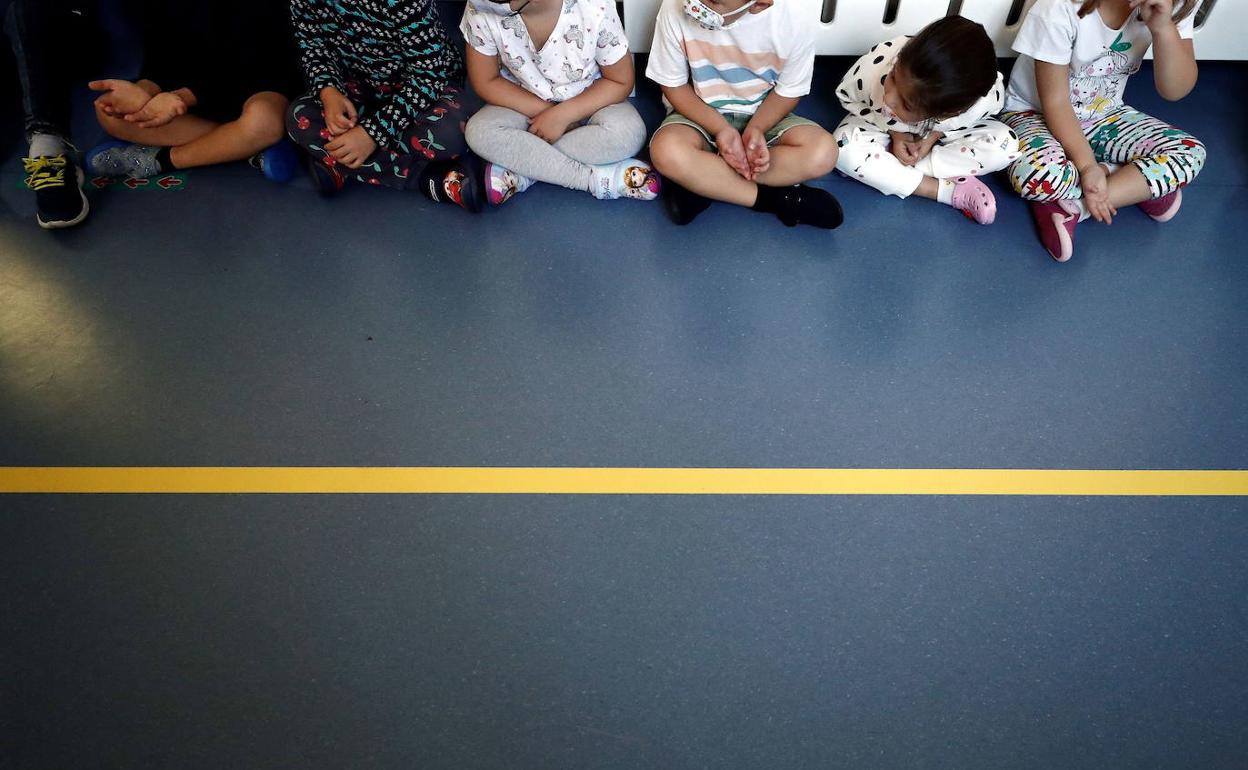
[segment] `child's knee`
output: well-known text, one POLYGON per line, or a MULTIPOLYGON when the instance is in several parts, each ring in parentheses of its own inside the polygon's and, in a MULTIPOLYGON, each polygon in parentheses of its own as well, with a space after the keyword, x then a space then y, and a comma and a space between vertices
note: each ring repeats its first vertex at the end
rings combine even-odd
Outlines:
POLYGON ((492 136, 500 128, 490 118, 488 105, 467 120, 464 130, 464 137, 469 148, 479 155, 483 153, 490 142, 492 136))
POLYGON ((661 174, 679 179, 686 168, 693 153, 697 151, 691 144, 683 139, 674 126, 666 129, 657 131, 650 143, 650 155, 653 165, 661 174))
POLYGON ((1184 162, 1180 165, 1188 169, 1188 183, 1201 172, 1206 162, 1207 156, 1207 148, 1201 141, 1190 135, 1185 135, 1180 141, 1177 153, 1181 154, 1184 162))
POLYGON ((825 131, 821 131, 818 137, 809 144, 808 161, 809 172, 815 177, 823 176, 832 172, 836 168, 839 156, 839 149, 837 140, 830 134, 825 131))
POLYGON ((275 94, 261 94, 252 97, 245 103, 238 122, 248 136, 258 142, 273 144, 281 140, 286 130, 285 115, 288 102, 285 98, 275 94))
POLYGON ((637 111, 631 108, 616 111, 608 125, 612 133, 617 136, 623 144, 632 145, 639 147, 644 144, 647 133, 645 122, 637 111))

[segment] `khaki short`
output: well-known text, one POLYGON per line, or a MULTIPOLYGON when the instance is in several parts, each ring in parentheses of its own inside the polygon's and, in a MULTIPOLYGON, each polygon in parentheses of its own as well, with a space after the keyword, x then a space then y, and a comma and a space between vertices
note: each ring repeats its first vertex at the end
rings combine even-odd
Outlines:
MULTIPOLYGON (((819 126, 816 122, 791 113, 782 119, 764 134, 768 146, 772 146, 790 129, 801 126, 819 126)), ((713 137, 703 127, 692 120, 676 112, 670 112, 656 130, 655 135, 664 128, 673 125, 687 125, 698 131, 712 148, 717 148, 713 137)), ((729 113, 723 113, 723 117, 735 128, 739 131, 744 131, 753 115, 729 113)))

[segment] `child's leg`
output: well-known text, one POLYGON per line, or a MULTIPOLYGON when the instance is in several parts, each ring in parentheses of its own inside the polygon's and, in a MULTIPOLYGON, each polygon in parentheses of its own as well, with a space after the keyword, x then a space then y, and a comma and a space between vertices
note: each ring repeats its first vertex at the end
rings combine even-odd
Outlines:
POLYGON ((700 132, 688 125, 672 124, 660 128, 651 140, 650 154, 655 167, 663 176, 676 182, 683 187, 703 197, 748 207, 753 206, 757 199, 758 192, 756 184, 743 178, 712 150, 709 144, 700 132))
POLYGON ((148 146, 171 147, 187 143, 200 138, 219 127, 219 124, 193 114, 179 116, 163 126, 152 128, 141 128, 135 123, 124 120, 121 116, 106 114, 97 104, 95 108, 98 123, 110 137, 124 141, 148 146))
POLYGON ((464 94, 460 89, 448 87, 412 124, 404 134, 404 144, 407 151, 391 158, 389 168, 383 167, 380 184, 408 189, 418 182, 421 174, 430 164, 460 158, 469 148, 465 134, 465 127, 468 117, 464 94))
POLYGON ((635 108, 627 101, 601 108, 589 118, 587 125, 573 129, 564 134, 553 146, 568 157, 588 165, 600 165, 611 164, 635 156, 644 144, 646 137, 646 125, 635 108))
POLYGON ((1029 111, 1006 113, 1001 116, 1004 123, 1014 130, 1019 140, 1021 157, 1010 164, 1007 170, 1013 188, 1020 196, 1029 201, 1048 201, 1082 199, 1083 195, 1079 182, 1078 170, 1068 159, 1062 146, 1052 134, 1040 113, 1029 111))
POLYGON ((756 181, 760 184, 776 187, 787 187, 826 175, 836 168, 838 156, 837 142, 830 133, 817 126, 801 125, 785 131, 770 149, 770 165, 767 171, 757 177, 756 181))
POLYGON ((528 132, 528 118, 519 112, 493 105, 486 105, 468 121, 466 132, 467 143, 475 153, 524 177, 577 190, 590 191, 594 172, 590 165, 570 157, 555 146, 528 132))
POLYGON ((888 134, 856 116, 847 116, 836 129, 835 136, 839 151, 836 161, 836 168, 848 177, 862 182, 888 195, 893 195, 904 199, 915 193, 924 181, 924 173, 918 169, 904 164, 889 151, 890 139, 888 134))
POLYGON ((220 125, 194 115, 183 115, 162 127, 144 128, 97 111, 102 126, 114 137, 143 145, 169 147, 169 157, 174 168, 188 168, 245 159, 253 156, 281 139, 287 99, 276 92, 261 92, 247 99, 237 120, 220 125))
POLYGON ((928 156, 914 165, 926 176, 936 179, 950 179, 969 176, 981 176, 1002 170, 1021 156, 1018 137, 1009 127, 997 120, 985 119, 968 129, 948 133, 934 146, 928 156))
POLYGON ((1201 142, 1185 132, 1156 119, 1127 107, 1121 107, 1091 125, 1087 131, 1090 144, 1099 160, 1124 165, 1109 176, 1109 195, 1111 204, 1116 207, 1132 205, 1165 196, 1192 182, 1202 169, 1206 158, 1206 149, 1201 142))
POLYGON ((324 144, 330 140, 330 134, 323 112, 323 108, 318 98, 311 93, 295 100, 286 115, 286 131, 292 141, 319 162, 325 163, 327 158, 331 158, 324 149, 324 144))

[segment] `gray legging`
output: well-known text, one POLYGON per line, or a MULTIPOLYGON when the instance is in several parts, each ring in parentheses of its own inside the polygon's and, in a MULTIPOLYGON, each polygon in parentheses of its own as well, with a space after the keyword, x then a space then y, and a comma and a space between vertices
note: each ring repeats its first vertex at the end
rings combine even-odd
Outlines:
POLYGON ((640 150, 646 138, 645 124, 633 106, 625 101, 602 108, 592 115, 584 125, 570 130, 552 145, 528 131, 528 118, 515 110, 492 105, 485 106, 468 121, 465 134, 468 145, 477 155, 528 178, 573 189, 587 191, 591 190, 592 166, 610 164, 630 158, 640 150))

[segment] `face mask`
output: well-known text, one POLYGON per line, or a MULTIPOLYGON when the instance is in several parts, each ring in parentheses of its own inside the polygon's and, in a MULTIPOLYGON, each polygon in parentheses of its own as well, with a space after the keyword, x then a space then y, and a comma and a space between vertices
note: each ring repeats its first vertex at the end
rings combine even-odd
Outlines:
POLYGON ((473 0, 472 4, 479 11, 506 17, 517 16, 530 3, 526 2, 514 11, 510 9, 509 0, 473 0))
POLYGON ((758 0, 751 0, 740 8, 728 14, 721 14, 706 6, 702 0, 684 0, 684 13, 703 28, 713 31, 723 29, 729 17, 735 16, 748 10, 758 0))

